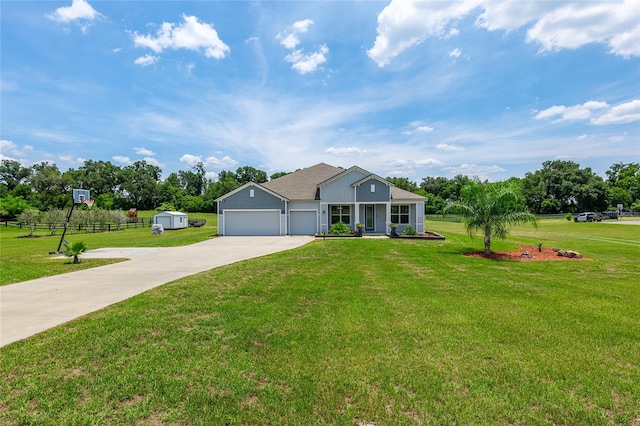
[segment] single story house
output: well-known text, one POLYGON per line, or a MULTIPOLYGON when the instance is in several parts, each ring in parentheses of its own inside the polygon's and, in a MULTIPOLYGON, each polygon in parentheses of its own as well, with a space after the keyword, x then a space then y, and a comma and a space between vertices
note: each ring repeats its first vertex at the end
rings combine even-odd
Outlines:
POLYGON ((166 211, 155 214, 153 217, 153 223, 162 225, 164 230, 179 229, 188 228, 188 218, 187 214, 181 212, 167 211, 166 211))
POLYGON ((250 182, 216 199, 218 216, 218 231, 220 235, 313 235, 323 232, 327 233, 333 224, 341 221, 355 231, 357 223, 364 224, 363 233, 389 234, 391 223, 397 224, 399 233, 409 224, 419 233, 424 232, 424 197, 398 188, 385 179, 356 166, 344 169, 321 163, 261 184, 250 182))

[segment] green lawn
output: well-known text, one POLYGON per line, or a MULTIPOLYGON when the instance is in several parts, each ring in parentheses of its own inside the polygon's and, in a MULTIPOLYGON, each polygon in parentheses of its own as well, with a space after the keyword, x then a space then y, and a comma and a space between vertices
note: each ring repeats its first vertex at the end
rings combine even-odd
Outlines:
MULTIPOLYGON (((75 265, 68 259, 60 259, 58 255, 50 255, 49 251, 56 251, 60 242, 61 230, 54 236, 50 236, 49 232, 39 231, 33 235, 37 238, 25 238, 29 233, 27 229, 5 228, 0 226, 0 258, 2 265, 0 272, 0 286, 36 278, 90 268, 120 261, 116 259, 85 259, 79 264, 75 265)), ((71 243, 83 241, 89 250, 105 247, 161 247, 187 245, 213 237, 217 234, 217 214, 195 213, 189 216, 206 219, 206 225, 202 227, 177 230, 167 230, 162 236, 152 235, 150 226, 101 233, 69 232, 65 235, 65 239, 71 243)), ((153 212, 142 212, 146 220, 152 217, 153 212)))
POLYGON ((580 224, 552 220, 540 222, 538 229, 528 226, 517 228, 506 242, 495 241, 495 250, 512 249, 523 243, 577 250, 593 260, 585 261, 511 262, 464 257, 463 252, 482 249, 482 237, 469 240, 460 224, 428 222, 427 228, 446 235, 447 241, 421 241, 378 239, 321 239, 298 249, 251 260, 181 279, 29 339, 1 348, 0 424, 337 424, 341 425, 390 424, 551 424, 588 425, 640 423, 640 252, 640 226, 598 223, 580 224))

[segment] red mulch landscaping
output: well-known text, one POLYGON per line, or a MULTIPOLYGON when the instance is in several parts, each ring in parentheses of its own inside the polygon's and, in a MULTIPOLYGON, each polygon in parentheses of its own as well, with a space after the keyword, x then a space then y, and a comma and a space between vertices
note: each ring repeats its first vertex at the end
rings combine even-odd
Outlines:
POLYGON ((578 261, 591 260, 591 259, 585 257, 579 258, 570 258, 562 256, 558 256, 558 253, 551 248, 542 247, 542 251, 539 253, 537 247, 533 246, 528 246, 524 245, 520 250, 507 252, 505 251, 497 252, 493 252, 489 255, 486 255, 482 252, 475 252, 465 253, 465 256, 498 260, 507 260, 527 262, 532 261, 541 261, 564 260, 578 261), (523 252, 527 252, 534 257, 532 258, 522 257, 523 252))

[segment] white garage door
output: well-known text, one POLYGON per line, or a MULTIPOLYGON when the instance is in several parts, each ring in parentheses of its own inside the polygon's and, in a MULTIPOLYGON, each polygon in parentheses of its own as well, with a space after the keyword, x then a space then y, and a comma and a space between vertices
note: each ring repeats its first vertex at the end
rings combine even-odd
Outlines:
POLYGON ((224 235, 231 236, 247 236, 256 235, 260 236, 275 235, 280 235, 280 211, 276 210, 266 210, 244 211, 224 210, 224 235))
POLYGON ((317 231, 317 211, 290 211, 290 235, 315 235, 317 231))

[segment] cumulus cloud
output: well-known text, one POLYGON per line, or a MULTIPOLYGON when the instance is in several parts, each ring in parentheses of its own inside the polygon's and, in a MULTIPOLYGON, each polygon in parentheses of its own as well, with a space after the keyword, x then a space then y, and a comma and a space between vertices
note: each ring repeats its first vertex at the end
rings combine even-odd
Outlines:
POLYGON ((354 156, 363 154, 367 152, 367 150, 351 146, 353 147, 349 147, 339 148, 331 147, 325 150, 325 152, 332 155, 346 157, 350 156, 354 156))
POLYGON ((317 70, 319 66, 327 61, 326 55, 330 52, 326 44, 322 44, 315 52, 307 53, 302 49, 296 49, 301 42, 298 35, 307 32, 309 28, 314 22, 308 18, 304 20, 295 22, 288 31, 278 34, 276 38, 280 40, 280 44, 292 52, 287 54, 284 59, 288 62, 292 64, 292 69, 303 75, 317 70))
POLYGON ((154 152, 145 148, 134 148, 134 152, 135 150, 136 154, 146 156, 154 156, 155 154, 154 152))
POLYGON ((285 56, 285 61, 292 63, 292 68, 299 72, 301 74, 306 74, 315 71, 321 64, 326 62, 326 54, 330 51, 325 45, 321 45, 318 51, 312 53, 306 54, 301 50, 296 50, 285 56))
POLYGON ((53 13, 46 15, 49 19, 59 22, 66 23, 79 20, 86 21, 92 21, 101 16, 86 0, 73 0, 71 6, 58 8, 53 13))
POLYGON ((563 49, 575 49, 589 43, 605 43, 609 45, 611 53, 625 57, 640 56, 640 22, 638 15, 640 4, 637 0, 627 0, 623 2, 577 2, 564 4, 543 15, 527 33, 527 41, 534 41, 540 44, 543 51, 547 51, 563 49))
POLYGON ((231 168, 235 167, 238 163, 237 161, 228 156, 224 156, 223 158, 218 158, 214 156, 211 156, 204 159, 201 156, 189 154, 185 154, 178 160, 190 167, 197 165, 198 163, 202 163, 205 167, 209 167, 218 169, 231 168))
POLYGON ((126 156, 124 156, 117 155, 112 157, 112 159, 118 163, 124 165, 128 165, 132 164, 132 162, 130 158, 126 156))
POLYGON ((179 24, 164 22, 158 30, 155 35, 143 35, 133 32, 135 46, 150 49, 157 54, 161 53, 166 49, 186 49, 200 52, 209 58, 221 59, 229 54, 230 48, 219 37, 212 24, 202 23, 194 16, 189 16, 182 14, 183 22, 179 24))
POLYGON ((636 99, 613 107, 610 107, 606 102, 598 101, 590 101, 583 104, 568 107, 563 105, 554 106, 539 112, 534 118, 538 120, 545 119, 554 119, 554 123, 569 121, 580 121, 589 120, 591 124, 598 125, 624 124, 636 121, 640 121, 640 100, 636 99))
POLYGON ((459 166, 451 166, 442 168, 453 176, 460 175, 472 176, 477 176, 481 179, 487 179, 489 174, 494 173, 504 172, 506 170, 496 165, 485 165, 467 164, 463 164, 459 166))
POLYGON ((145 55, 140 57, 135 60, 134 62, 136 65, 147 66, 151 65, 157 62, 160 58, 151 54, 147 54, 145 55))
POLYGON ((450 57, 457 58, 462 54, 462 51, 458 48, 454 48, 449 54, 450 57))
POLYGON ((427 2, 416 0, 393 0, 378 16, 377 36, 372 48, 367 51, 368 56, 381 67, 387 65, 392 59, 405 50, 422 42, 430 36, 436 36, 441 37, 451 30, 450 25, 466 15, 478 5, 479 1, 451 2, 427 2))
POLYGON ((144 157, 143 160, 144 161, 148 164, 162 168, 164 165, 161 163, 156 159, 152 157, 144 157))
POLYGON ((456 145, 444 143, 439 143, 441 144, 436 145, 436 149, 444 151, 448 151, 451 152, 456 151, 460 151, 464 150, 464 148, 456 146, 456 145))
POLYGON ((589 119, 594 111, 608 107, 607 102, 593 101, 589 101, 583 104, 567 107, 563 105, 557 106, 553 106, 538 113, 534 118, 538 120, 555 118, 554 122, 573 121, 577 121, 589 119))
POLYGON ((457 34, 456 24, 477 8, 481 12, 475 22, 476 27, 492 31, 512 31, 528 25, 526 41, 539 44, 542 51, 554 51, 562 49, 575 49, 590 43, 604 43, 610 47, 610 53, 625 57, 640 56, 640 22, 637 18, 640 5, 639 0, 626 0, 619 2, 568 2, 485 0, 475 0, 460 2, 426 2, 418 0, 394 0, 378 14, 377 35, 373 45, 366 53, 378 66, 383 67, 399 54, 433 36, 444 37, 450 34, 457 34))
POLYGON ((591 120, 592 124, 598 125, 619 124, 628 123, 636 121, 640 121, 640 100, 637 99, 632 101, 612 107, 611 109, 602 115, 591 120))
POLYGON ((422 133, 429 133, 433 131, 434 129, 433 127, 427 126, 418 126, 416 129, 417 132, 422 133))

